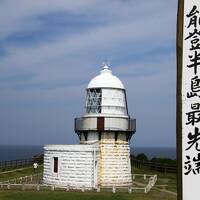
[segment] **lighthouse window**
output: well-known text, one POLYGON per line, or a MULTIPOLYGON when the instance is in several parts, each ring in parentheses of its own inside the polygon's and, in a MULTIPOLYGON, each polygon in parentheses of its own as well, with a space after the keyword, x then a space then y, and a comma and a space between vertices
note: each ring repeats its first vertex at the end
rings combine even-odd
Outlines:
POLYGON ((87 90, 86 103, 86 112, 89 113, 101 113, 101 96, 102 98, 101 89, 99 88, 95 88, 97 89, 91 89, 87 90))
POLYGON ((53 171, 54 173, 58 173, 58 157, 54 157, 53 161, 54 161, 53 165, 54 163, 53 167, 53 171))

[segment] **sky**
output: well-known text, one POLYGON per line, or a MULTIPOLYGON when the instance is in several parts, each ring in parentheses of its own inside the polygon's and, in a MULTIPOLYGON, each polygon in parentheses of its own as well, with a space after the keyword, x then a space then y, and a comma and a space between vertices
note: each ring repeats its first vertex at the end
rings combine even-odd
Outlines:
POLYGON ((0 141, 0 145, 33 145, 56 144, 75 144, 80 141, 74 131, 74 118, 83 116, 85 109, 85 90, 90 80, 99 73, 102 67, 102 62, 108 60, 113 74, 119 77, 125 86, 127 95, 129 114, 137 120, 137 130, 131 140, 131 146, 164 147, 176 147, 176 141, 176 59, 176 28, 177 0, 95 0, 50 0, 46 1, 34 0, 0 0, 0 7, 0 141))

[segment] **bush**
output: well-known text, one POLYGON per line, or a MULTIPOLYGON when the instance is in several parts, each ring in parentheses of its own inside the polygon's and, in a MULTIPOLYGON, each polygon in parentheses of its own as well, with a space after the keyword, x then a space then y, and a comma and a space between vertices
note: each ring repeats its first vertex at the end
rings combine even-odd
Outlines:
POLYGON ((169 164, 176 164, 176 160, 175 160, 168 158, 164 158, 154 157, 149 161, 156 163, 169 164))
POLYGON ((148 160, 147 156, 143 153, 139 154, 136 156, 137 161, 138 160, 145 161, 149 161, 148 160))

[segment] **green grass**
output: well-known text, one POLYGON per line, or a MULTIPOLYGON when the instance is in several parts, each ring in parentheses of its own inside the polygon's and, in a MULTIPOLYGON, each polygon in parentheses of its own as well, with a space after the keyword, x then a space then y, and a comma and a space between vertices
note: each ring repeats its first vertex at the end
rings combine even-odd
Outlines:
MULTIPOLYGON (((139 191, 138 190, 130 194, 125 190, 122 191, 117 189, 115 194, 112 193, 111 189, 107 189, 107 191, 103 190, 99 193, 95 191, 79 192, 81 191, 68 191, 68 192, 60 190, 61 191, 52 191, 45 189, 39 191, 33 190, 28 189, 24 191, 12 189, 12 190, 0 190, 0 199, 3 200, 43 200, 83 200, 102 200, 100 199, 109 200, 133 200, 131 199, 138 200, 175 200, 178 198, 174 195, 159 190, 162 189, 166 189, 169 191, 176 192, 176 174, 166 173, 162 173, 151 171, 146 168, 140 169, 132 168, 132 174, 149 174, 153 175, 157 173, 158 177, 156 184, 149 193, 145 194, 143 190, 139 191)), ((0 174, 0 180, 6 180, 19 177, 21 176, 25 176, 33 174, 33 168, 27 168, 21 171, 17 170, 17 171, 4 174, 0 174)), ((142 177, 136 177, 135 181, 143 183, 147 183, 147 180, 144 181, 142 177)), ((42 172, 44 166, 40 166, 38 172, 42 172)))
MULTIPOLYGON (((173 192, 177 192, 177 178, 175 173, 163 173, 149 170, 145 168, 142 169, 132 168, 132 173, 135 174, 148 174, 152 175, 157 174, 157 176, 158 178, 156 183, 155 186, 160 189, 165 189, 173 192)), ((135 180, 137 181, 137 176, 135 180)))
MULTIPOLYGON (((33 167, 27 167, 29 168, 19 169, 15 169, 17 170, 12 172, 0 174, 0 181, 5 181, 11 179, 22 177, 34 174, 33 169, 33 167)), ((43 171, 43 167, 41 164, 38 168, 38 171, 36 172, 41 173, 43 171)))
POLYGON ((142 193, 134 193, 130 194, 126 193, 116 193, 114 194, 110 192, 99 192, 101 193, 93 192, 83 192, 85 193, 79 192, 51 191, 9 191, 5 190, 0 192, 0 199, 3 200, 39 200, 69 200, 91 200, 95 199, 96 200, 126 200, 133 200, 131 199, 138 200, 161 200, 159 199, 166 200, 176 200, 176 196, 153 190, 150 192, 146 194, 142 193))

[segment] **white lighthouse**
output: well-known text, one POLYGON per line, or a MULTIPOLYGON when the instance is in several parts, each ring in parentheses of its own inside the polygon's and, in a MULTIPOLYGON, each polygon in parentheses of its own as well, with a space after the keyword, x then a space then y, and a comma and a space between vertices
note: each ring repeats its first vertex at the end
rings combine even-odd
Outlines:
POLYGON ((121 81, 114 75, 107 65, 104 65, 99 75, 93 78, 89 83, 86 90, 86 99, 85 114, 80 118, 75 118, 75 131, 78 135, 80 140, 80 145, 46 145, 44 148, 44 174, 43 179, 44 183, 53 185, 62 186, 80 187, 83 186, 90 188, 120 186, 128 186, 132 185, 131 167, 130 160, 130 151, 129 142, 133 134, 136 130, 136 120, 129 117, 127 104, 126 91, 121 81))
POLYGON ((132 184, 131 171, 129 142, 133 133, 135 132, 135 120, 131 119, 128 113, 128 108, 127 104, 126 91, 123 84, 117 77, 113 75, 109 67, 105 65, 98 75, 90 81, 86 90, 87 91, 86 98, 86 114, 81 118, 75 119, 75 131, 79 136, 81 144, 87 144, 98 143, 99 145, 100 154, 98 166, 98 183, 102 186, 126 186, 132 184))

